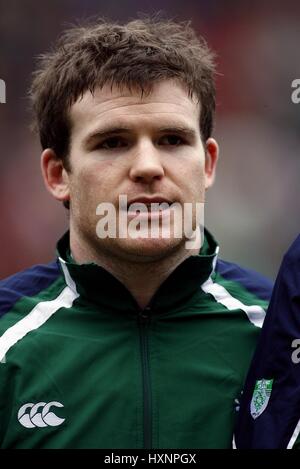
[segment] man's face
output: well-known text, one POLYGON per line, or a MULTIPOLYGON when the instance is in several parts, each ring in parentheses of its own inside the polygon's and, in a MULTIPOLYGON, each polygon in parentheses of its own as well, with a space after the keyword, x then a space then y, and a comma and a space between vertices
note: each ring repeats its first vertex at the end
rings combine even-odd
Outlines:
MULTIPOLYGON (((95 212, 100 203, 110 203, 115 207, 117 215, 117 227, 120 213, 119 196, 126 195, 129 203, 158 201, 177 202, 183 207, 184 202, 194 204, 204 202, 205 190, 212 183, 217 156, 217 148, 213 147, 212 156, 206 151, 201 140, 199 125, 200 106, 189 97, 185 89, 174 81, 168 80, 155 85, 150 95, 141 97, 140 91, 121 90, 107 86, 102 89, 97 89, 93 95, 88 91, 71 108, 72 133, 69 158, 71 171, 66 174, 70 207, 71 230, 82 240, 86 240, 93 250, 105 252, 125 259, 139 261, 161 258, 180 248, 185 241, 184 234, 180 240, 172 235, 167 238, 160 236, 153 239, 141 231, 141 235, 138 239, 126 238, 115 238, 99 239, 96 232, 96 227, 100 217, 95 212)), ((147 220, 151 223, 151 215, 146 215, 147 220)), ((176 222, 171 215, 172 224, 176 222)), ((129 222, 133 214, 129 213, 129 222)))

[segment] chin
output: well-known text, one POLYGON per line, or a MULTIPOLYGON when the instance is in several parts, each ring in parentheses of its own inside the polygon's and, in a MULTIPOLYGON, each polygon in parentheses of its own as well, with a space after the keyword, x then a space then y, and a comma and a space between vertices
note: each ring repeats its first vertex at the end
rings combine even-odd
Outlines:
POLYGON ((142 257, 146 262, 149 258, 154 259, 158 259, 162 258, 171 253, 179 249, 183 242, 183 240, 174 238, 168 239, 157 238, 159 239, 136 238, 138 239, 133 239, 119 240, 119 249, 128 255, 135 257, 136 256, 140 261, 142 257))

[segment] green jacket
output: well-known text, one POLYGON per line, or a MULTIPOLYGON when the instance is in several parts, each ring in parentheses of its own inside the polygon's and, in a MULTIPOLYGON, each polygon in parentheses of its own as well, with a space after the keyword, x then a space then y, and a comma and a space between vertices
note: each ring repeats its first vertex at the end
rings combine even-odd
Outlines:
POLYGON ((111 449, 166 448, 230 448, 238 400, 258 336, 272 285, 258 274, 217 259, 218 246, 207 231, 205 242, 199 255, 188 258, 171 274, 158 290, 145 310, 141 311, 127 289, 114 276, 95 264, 78 265, 70 260, 68 233, 58 244, 59 259, 52 264, 34 267, 0 282, 0 448, 107 448, 111 449))

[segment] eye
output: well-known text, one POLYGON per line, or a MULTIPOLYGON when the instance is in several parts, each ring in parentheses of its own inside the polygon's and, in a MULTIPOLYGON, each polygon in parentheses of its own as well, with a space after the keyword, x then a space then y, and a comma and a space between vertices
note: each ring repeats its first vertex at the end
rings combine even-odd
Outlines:
POLYGON ((108 150, 122 148, 128 146, 127 141, 120 137, 112 137, 107 139, 97 146, 99 148, 105 149, 108 150))
POLYGON ((178 146, 183 144, 186 142, 180 136, 176 135, 165 135, 159 140, 159 144, 173 146, 178 146))

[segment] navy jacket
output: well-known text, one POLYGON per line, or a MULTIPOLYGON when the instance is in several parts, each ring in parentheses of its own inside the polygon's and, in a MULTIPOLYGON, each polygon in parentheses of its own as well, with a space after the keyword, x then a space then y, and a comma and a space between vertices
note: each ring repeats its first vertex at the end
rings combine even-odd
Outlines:
POLYGON ((282 264, 280 268, 256 352, 252 361, 246 382, 235 433, 236 448, 290 448, 295 447, 295 443, 300 432, 300 237, 299 235, 284 257, 282 264))

